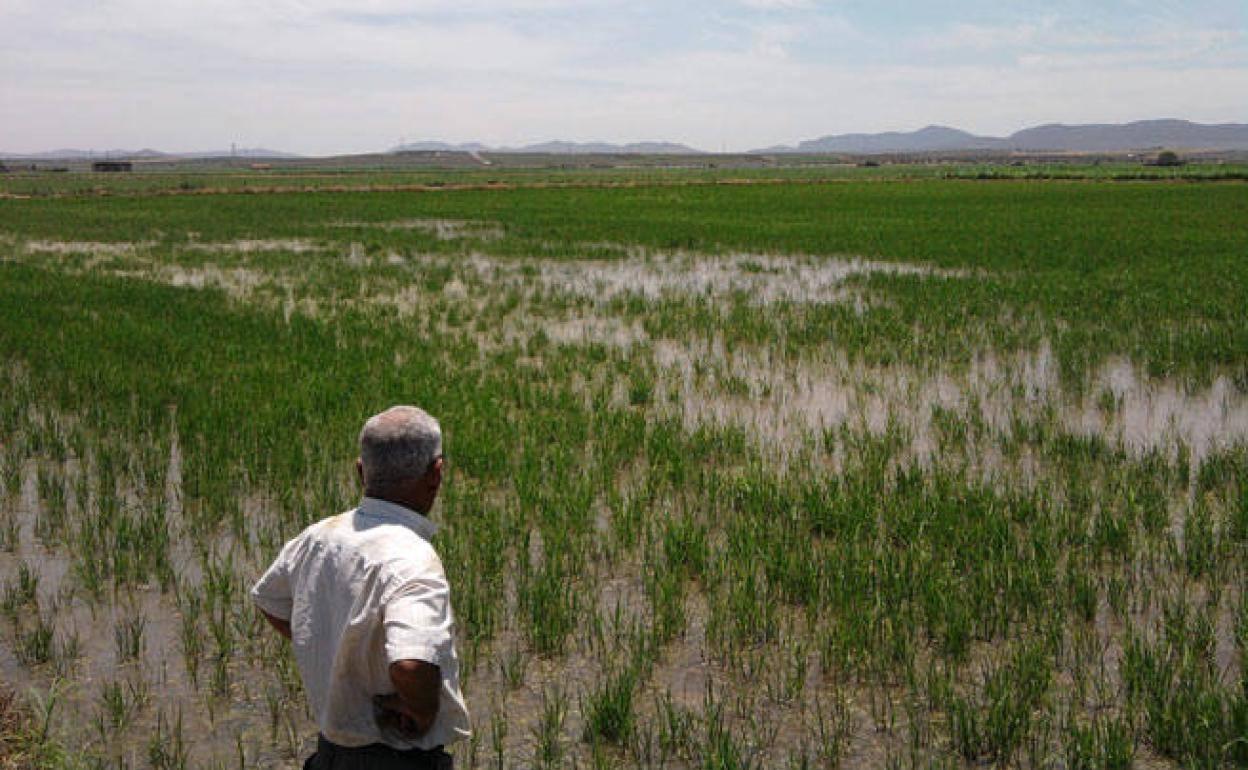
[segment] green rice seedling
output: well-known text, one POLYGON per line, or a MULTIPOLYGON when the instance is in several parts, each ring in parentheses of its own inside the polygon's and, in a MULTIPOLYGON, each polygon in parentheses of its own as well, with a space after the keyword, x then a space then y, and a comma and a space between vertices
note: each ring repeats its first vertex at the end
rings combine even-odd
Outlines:
POLYGON ((199 621, 201 603, 198 595, 190 592, 182 591, 179 595, 179 606, 181 613, 179 628, 179 638, 182 650, 184 663, 192 684, 197 685, 199 664, 204 651, 199 621))
POLYGON ((909 693, 903 701, 903 708, 905 716, 906 742, 907 758, 911 766, 917 766, 923 758, 925 749, 931 742, 931 732, 930 713, 925 703, 921 702, 916 693, 909 693))
POLYGON ((1096 401, 1098 410, 1106 417, 1112 417, 1118 414, 1121 408, 1122 402, 1122 398, 1110 388, 1103 388, 1098 396, 1096 401))
MULTIPOLYGON (((8 440, 4 446, 4 452, 2 470, 0 477, 0 498, 7 499, 16 498, 20 492, 22 481, 22 466, 21 459, 18 453, 19 447, 16 441, 8 440)), ((6 437, 15 435, 12 430, 5 430, 6 437)))
POLYGON ((0 602, 0 608, 7 615, 15 619, 17 610, 24 607, 37 606, 37 592, 39 580, 38 574, 31 568, 27 562, 23 561, 18 564, 16 584, 5 580, 4 585, 3 598, 0 602))
POLYGON ((896 704, 881 668, 874 672, 871 679, 866 686, 868 711, 875 732, 889 735, 893 735, 896 724, 896 704))
POLYGON ((100 712, 97 716, 96 727, 102 741, 108 743, 113 734, 126 728, 147 698, 146 684, 136 686, 132 680, 121 681, 113 680, 102 684, 100 694, 100 712))
POLYGON ((229 659, 221 654, 213 657, 213 665, 209 680, 210 690, 213 695, 219 697, 224 697, 229 694, 232 680, 229 665, 229 659))
POLYGON ((815 734, 818 757, 822 765, 828 767, 839 767, 855 728, 854 716, 851 710, 849 699, 845 693, 835 690, 828 703, 818 696, 815 700, 815 734))
POLYGON ((15 516, 9 514, 2 520, 0 520, 0 551, 12 553, 16 549, 19 539, 19 525, 15 516))
POLYGON ((156 726, 147 743, 147 756, 150 766, 155 770, 185 770, 189 765, 190 748, 185 742, 182 713, 180 707, 176 712, 176 716, 172 719, 167 718, 164 710, 158 711, 156 726))
POLYGON ((265 700, 270 722, 270 741, 275 744, 278 739, 278 730, 286 704, 280 689, 271 686, 266 688, 265 693, 265 700))
POLYGON ((33 626, 26 630, 19 633, 16 652, 18 658, 27 665, 32 666, 44 664, 52 661, 55 652, 54 639, 54 627, 51 621, 43 617, 42 613, 36 613, 33 626))
POLYGON ((1064 750, 1066 766, 1075 770, 1126 770, 1134 765, 1135 743, 1130 725, 1121 719, 1097 715, 1088 725, 1071 724, 1068 728, 1064 750))
POLYGON ((38 492, 41 502, 35 525, 35 535, 46 544, 53 543, 63 539, 66 514, 66 489, 61 467, 40 466, 37 475, 38 492))
POLYGON ((665 644, 676 638, 678 634, 684 630, 685 620, 683 583, 679 572, 658 565, 647 572, 644 585, 647 596, 651 602, 653 617, 651 626, 656 644, 665 644))
POLYGON ((542 692, 542 706, 538 721, 533 728, 534 750, 534 761, 536 767, 551 768, 562 766, 566 751, 563 740, 563 726, 567 713, 568 702, 566 694, 556 686, 542 692))
POLYGON ((1184 609, 1181 598, 1165 610, 1164 630, 1161 638, 1152 641, 1137 634, 1129 634, 1123 649, 1122 676, 1129 696, 1144 715, 1143 732, 1155 750, 1188 766, 1214 767, 1234 756, 1243 756, 1241 740, 1248 715, 1244 713, 1242 692, 1237 693, 1222 682, 1210 656, 1208 633, 1193 626, 1200 621, 1184 609))
POLYGON ((1245 690, 1248 691, 1248 666, 1243 665, 1248 662, 1248 592, 1241 591, 1236 615, 1234 631, 1234 640, 1240 656, 1241 670, 1241 676, 1244 680, 1245 690))
POLYGON ((66 678, 72 673, 72 668, 82 655, 82 649, 80 639, 76 630, 62 633, 53 657, 57 677, 66 678))
POLYGON ((635 691, 638 685, 638 672, 632 664, 624 664, 613 670, 607 670, 600 681, 581 696, 580 709, 584 722, 583 739, 592 744, 602 741, 618 745, 627 743, 632 736, 636 723, 634 704, 635 691))
POLYGON ((657 741, 661 755, 685 759, 693 756, 697 743, 697 715, 690 709, 677 705, 673 699, 669 690, 656 694, 655 707, 657 714, 657 741))
POLYGON ((114 625, 114 637, 117 659, 122 662, 137 660, 144 649, 144 637, 148 619, 142 614, 134 614, 117 620, 114 625))
POLYGON ((1188 508, 1183 531, 1183 562, 1188 574, 1195 578, 1200 578, 1214 568, 1219 555, 1218 538, 1214 528, 1213 516, 1207 506, 1198 502, 1188 508))
POLYGON ((35 732, 35 744, 40 747, 47 744, 50 736, 53 717, 62 700, 66 685, 65 680, 54 677, 45 694, 32 689, 30 695, 36 720, 38 726, 35 732))
POLYGON ((18 580, 16 588, 16 599, 20 605, 37 604, 37 593, 39 581, 39 576, 25 560, 18 565, 18 580))
POLYGON ((705 573, 709 557, 708 532, 706 525, 691 516, 670 518, 663 526, 662 547, 667 570, 675 573, 685 579, 698 579, 705 573))
POLYGON ((1072 563, 1068 577, 1068 588, 1071 606, 1078 618, 1087 623, 1091 623, 1095 618, 1099 600, 1099 594, 1094 575, 1088 567, 1083 566, 1072 563))
POLYGON ((708 683, 701 719, 701 733, 697 750, 698 763, 704 768, 719 770, 744 770, 755 766, 745 747, 727 723, 722 702, 716 699, 708 683))
POLYGON ((503 770, 506 766, 505 760, 506 756, 506 739, 508 732, 508 720, 502 709, 496 704, 491 713, 490 730, 491 746, 493 750, 493 767, 497 770, 503 770))
POLYGON ((525 674, 528 664, 528 657, 524 650, 517 646, 505 651, 499 655, 498 664, 502 679, 509 689, 515 689, 521 686, 525 680, 525 674))
POLYGON ((1125 579, 1117 575, 1110 575, 1106 582, 1106 596, 1108 605, 1117 619, 1122 620, 1127 618, 1129 602, 1129 587, 1125 579))
POLYGON ((548 556, 539 567, 519 571, 517 590, 521 605, 525 610, 528 622, 525 631, 533 647, 539 654, 548 655, 561 653, 575 623, 577 604, 577 595, 573 589, 569 572, 557 557, 553 558, 548 556))
POLYGON ((777 704, 790 704, 800 697, 805 686, 808 668, 808 651, 804 643, 799 639, 788 645, 781 655, 781 659, 772 661, 770 669, 763 678, 763 688, 768 699, 777 704))
POLYGON ((955 695, 950 705, 953 740, 958 752, 969 761, 986 758, 998 762, 1008 762, 1022 745, 1030 730, 1034 711, 1046 697, 1052 677, 1052 663, 1039 645, 1023 643, 1009 653, 1009 657, 996 668, 987 672, 976 703, 955 695))
POLYGON ((629 384, 628 395, 629 404, 635 407, 645 407, 652 403, 654 396, 654 386, 653 379, 645 373, 635 373, 629 384))

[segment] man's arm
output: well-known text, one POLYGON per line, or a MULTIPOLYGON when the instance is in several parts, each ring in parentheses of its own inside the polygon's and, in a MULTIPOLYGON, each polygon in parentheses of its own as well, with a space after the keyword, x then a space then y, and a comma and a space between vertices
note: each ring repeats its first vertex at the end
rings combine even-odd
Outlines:
POLYGON ((394 694, 378 697, 378 705, 398 717, 393 724, 413 739, 425 734, 437 718, 442 687, 441 665, 453 661, 453 625, 449 600, 449 588, 440 562, 430 548, 422 557, 402 565, 407 575, 383 603, 385 650, 389 676, 394 694))
POLYGON ((409 737, 417 738, 427 733, 436 719, 439 707, 441 687, 441 675, 439 667, 425 661, 413 659, 397 660, 389 666, 389 674, 395 693, 381 697, 377 702, 383 709, 394 714, 399 729, 409 737))
POLYGON ((292 635, 290 622, 277 617, 261 609, 260 611, 263 616, 276 631, 288 640, 292 640, 292 635))
POLYGON ((252 587, 249 593, 253 602, 269 624, 280 634, 288 640, 292 638, 290 620, 293 609, 293 593, 290 576, 289 557, 292 545, 298 541, 298 537, 286 544, 268 569, 252 587))

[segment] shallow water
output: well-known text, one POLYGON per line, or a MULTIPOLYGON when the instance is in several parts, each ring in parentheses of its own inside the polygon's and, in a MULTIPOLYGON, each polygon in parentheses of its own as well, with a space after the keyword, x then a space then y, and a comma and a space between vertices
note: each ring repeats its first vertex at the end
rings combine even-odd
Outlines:
POLYGON ((242 239, 224 242, 207 242, 193 241, 177 247, 183 250, 210 253, 220 253, 243 254, 274 252, 307 253, 323 250, 327 247, 311 239, 293 238, 285 239, 242 239))
POLYGON ((541 280, 547 287, 580 295, 598 302, 609 301, 625 294, 637 294, 651 300, 672 294, 694 297, 743 294, 759 305, 777 302, 840 302, 852 297, 842 286, 849 277, 868 274, 961 276, 966 274, 901 263, 876 262, 863 259, 755 254, 704 255, 690 253, 650 252, 641 257, 624 260, 585 260, 541 263, 541 280))
POLYGON ((419 231, 432 235, 440 240, 475 239, 488 241, 502 239, 506 234, 501 224, 471 220, 425 219, 404 219, 384 222, 332 222, 331 227, 377 229, 389 231, 419 231))
POLYGON ((909 436, 914 459, 926 463, 938 448, 932 412, 937 409, 990 427, 996 441, 1010 436, 1015 420, 1043 420, 1053 415, 1063 431, 1100 438, 1137 456, 1156 450, 1173 459, 1182 448, 1189 452, 1194 468, 1211 452, 1248 441, 1248 396, 1234 388, 1226 377, 1217 377, 1207 388, 1191 389, 1175 381, 1146 379, 1130 362, 1119 359, 1103 365, 1092 377, 1093 386, 1072 393, 1061 385, 1051 350, 1046 345, 1035 351, 1007 355, 985 354, 962 371, 922 370, 904 366, 872 367, 838 358, 824 363, 778 361, 769 350, 726 351, 722 343, 655 343, 655 360, 666 372, 665 387, 678 395, 676 408, 688 428, 703 424, 734 424, 744 427, 760 443, 777 448, 792 447, 839 427, 876 435, 899 427, 909 436), (698 381, 694 364, 711 362, 749 383, 749 395, 726 393, 709 380, 698 381), (1116 406, 1108 412, 1103 406, 1103 392, 1113 392, 1116 406))
MULTIPOLYGON (((708 424, 737 425, 770 457, 823 451, 832 470, 844 464, 847 444, 838 433, 901 436, 904 462, 925 466, 958 464, 997 486, 1029 485, 1049 472, 1028 448, 1007 457, 1002 448, 1020 421, 1047 422, 1067 433, 1099 437, 1136 455, 1155 450, 1173 458, 1186 449, 1194 466, 1217 449, 1248 441, 1248 397, 1221 376, 1202 389, 1147 377, 1127 359, 1111 359, 1074 390, 1063 384, 1050 347, 1014 353, 983 351, 966 366, 867 366, 830 347, 790 359, 767 347, 731 349, 718 340, 653 340, 638 322, 608 315, 605 305, 617 296, 733 298, 744 292, 756 303, 860 301, 861 296, 844 285, 850 277, 874 272, 965 277, 912 266, 843 259, 742 255, 716 256, 627 250, 630 261, 511 260, 480 255, 387 255, 389 264, 411 269, 361 283, 360 296, 287 300, 286 312, 334 312, 334 301, 384 307, 406 322, 434 301, 472 314, 488 307, 502 290, 517 289, 524 299, 494 328, 455 331, 479 336, 482 350, 524 345, 540 332, 557 345, 605 344, 626 355, 650 356, 658 375, 653 399, 646 405, 630 405, 627 378, 587 370, 570 375, 590 404, 594 393, 607 392, 619 408, 641 408, 652 416, 674 414, 690 429, 708 424), (966 444, 950 447, 940 425, 943 418, 968 426, 966 444), (430 290, 420 280, 425 269, 451 267, 454 277, 430 290), (551 310, 540 303, 565 294, 578 299, 551 310)), ((296 767, 286 745, 305 755, 314 731, 301 706, 283 707, 277 741, 271 740, 265 690, 273 685, 273 672, 235 660, 228 697, 214 699, 190 683, 180 645, 181 620, 174 598, 149 585, 92 605, 70 595, 72 554, 40 544, 33 535, 40 502, 34 468, 44 459, 28 461, 14 512, 21 524, 16 551, 0 554, 0 574, 12 579, 22 561, 39 569, 41 608, 61 602, 58 633, 76 633, 82 653, 62 702, 64 734, 74 741, 99 742, 91 722, 103 682, 143 678, 164 714, 180 708, 194 749, 191 766, 234 761, 239 743, 253 766, 296 767), (145 617, 145 648, 138 662, 118 661, 113 629, 120 619, 145 617)), ((540 660, 526 651, 514 595, 507 600, 500 632, 481 652, 467 688, 479 732, 481 765, 489 754, 489 716, 497 709, 510 725, 504 753, 522 766, 533 757, 536 724, 547 687, 558 684, 572 701, 565 732, 570 750, 585 758, 576 700, 600 677, 602 661, 589 647, 589 630, 577 629, 566 656, 540 660), (522 686, 508 691, 497 661, 517 651, 531 656, 522 686)), ((777 676, 759 660, 787 649, 749 649, 740 662, 716 661, 708 650, 706 596, 695 586, 686 595, 684 632, 660 651, 651 676, 638 693, 638 713, 652 719, 660 693, 686 708, 699 709, 710 686, 740 705, 750 675, 777 676)), ((809 736, 812 699, 849 698, 855 728, 845 762, 870 767, 884 762, 903 737, 875 729, 864 688, 843 691, 827 685, 813 664, 807 673, 806 698, 791 706, 766 705, 765 729, 775 729, 779 746, 793 747, 809 736)), ((203 265, 191 268, 139 260, 130 276, 190 287, 223 289, 235 298, 268 302, 264 284, 286 279, 263 270, 203 265)), ((646 618, 648 610, 638 566, 627 559, 606 569, 594 588, 600 616, 620 605, 627 619, 646 618)), ((182 448, 173 434, 160 497, 171 522, 182 520, 182 448)), ((46 688, 53 672, 26 666, 0 643, 0 676, 19 687, 46 688)), ((157 712, 148 708, 116 742, 118 752, 139 767, 157 712)), ((28 253, 134 257, 136 245, 41 244, 28 253)), ((188 246, 209 253, 295 251, 312 242, 270 240, 188 246)), ((203 580, 195 545, 179 530, 174 548, 184 586, 195 587, 203 580)), ((358 243, 320 244, 342 269, 362 269, 376 264, 358 243)), ((430 232, 441 238, 483 238, 438 220, 406 220, 377 226, 430 232)), ((1234 665, 1229 612, 1219 616, 1217 657, 1224 670, 1234 665)), ((263 519, 268 498, 240 491, 239 503, 250 521, 263 519)), ((219 536, 218 552, 250 553, 227 535, 219 536)), ((67 481, 91 465, 86 460, 62 466, 67 481)), ((211 677, 211 640, 207 642, 199 677, 211 677)), ((262 567, 242 556, 235 571, 247 576, 262 567)), ((519 366, 540 370, 542 352, 520 358, 519 366)), ((1111 626, 1101 606, 1096 627, 1109 639, 1111 626)), ((540 536, 530 539, 531 559, 542 559, 540 536)), ((1108 644, 1106 665, 1116 666, 1116 650, 1108 644)))

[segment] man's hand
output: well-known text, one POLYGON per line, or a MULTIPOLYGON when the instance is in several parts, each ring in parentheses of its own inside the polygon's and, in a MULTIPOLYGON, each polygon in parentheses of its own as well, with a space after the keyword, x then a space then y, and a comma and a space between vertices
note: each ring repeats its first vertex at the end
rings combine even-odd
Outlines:
POLYGON ((396 731, 401 736, 408 739, 416 739, 428 732, 437 716, 441 690, 441 670, 435 665, 422 660, 398 660, 389 667, 390 678, 396 692, 374 697, 374 703, 379 727, 396 731))
POLYGON ((385 695, 375 696, 373 700, 377 724, 382 730, 394 732, 406 739, 416 739, 425 733, 427 729, 422 730, 417 720, 416 714, 402 699, 396 692, 385 695))
POLYGON ((280 634, 288 640, 292 639, 291 627, 289 621, 278 618, 260 609, 261 613, 271 626, 280 634))

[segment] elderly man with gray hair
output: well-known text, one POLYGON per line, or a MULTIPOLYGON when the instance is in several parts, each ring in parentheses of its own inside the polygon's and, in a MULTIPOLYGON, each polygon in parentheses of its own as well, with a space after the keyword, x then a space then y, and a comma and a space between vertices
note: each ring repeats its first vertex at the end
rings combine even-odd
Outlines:
POLYGON ((398 405, 367 420, 361 432, 357 469, 366 495, 357 508, 313 524, 284 546, 276 560, 251 590, 251 597, 271 625, 293 643, 295 657, 319 731, 317 751, 304 764, 305 770, 343 770, 359 768, 451 768, 452 760, 443 747, 470 736, 469 717, 460 687, 448 582, 440 560, 430 541, 437 527, 427 518, 442 484, 444 466, 439 423, 421 409, 398 405))

